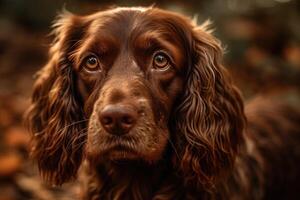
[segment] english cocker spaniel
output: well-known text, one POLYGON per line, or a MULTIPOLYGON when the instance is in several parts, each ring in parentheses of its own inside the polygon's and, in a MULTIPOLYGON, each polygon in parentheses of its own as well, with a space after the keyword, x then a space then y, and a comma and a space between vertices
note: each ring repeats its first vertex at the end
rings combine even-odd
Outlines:
POLYGON ((26 117, 32 134, 32 157, 37 161, 42 177, 48 182, 59 185, 76 178, 79 170, 79 176, 82 181, 82 199, 121 200, 179 200, 218 199, 242 200, 273 199, 295 199, 300 190, 300 135, 299 114, 296 110, 280 104, 258 99, 249 104, 244 111, 243 102, 239 91, 233 84, 222 64, 223 50, 220 43, 211 33, 205 24, 198 26, 191 19, 176 13, 155 8, 114 8, 85 16, 79 16, 68 13, 61 15, 54 26, 55 39, 49 53, 49 61, 38 74, 33 93, 32 104, 26 117))

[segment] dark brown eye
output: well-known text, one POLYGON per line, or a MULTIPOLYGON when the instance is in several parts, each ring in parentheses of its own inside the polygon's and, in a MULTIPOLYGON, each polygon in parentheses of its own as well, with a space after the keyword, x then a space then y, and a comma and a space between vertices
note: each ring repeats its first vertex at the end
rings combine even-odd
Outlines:
POLYGON ((153 64, 154 68, 162 70, 164 70, 168 69, 169 65, 169 60, 168 56, 163 53, 158 53, 154 55, 153 60, 153 64))
POLYGON ((99 70, 100 69, 100 65, 98 60, 96 56, 90 56, 86 59, 84 67, 88 70, 93 71, 99 70))

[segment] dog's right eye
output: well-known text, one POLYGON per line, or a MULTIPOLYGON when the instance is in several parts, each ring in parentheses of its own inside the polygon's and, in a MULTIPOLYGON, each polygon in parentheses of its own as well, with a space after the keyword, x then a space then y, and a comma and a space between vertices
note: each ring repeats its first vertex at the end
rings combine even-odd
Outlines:
POLYGON ((162 71, 167 71, 165 70, 169 69, 170 65, 169 57, 164 53, 163 52, 159 52, 155 54, 153 58, 153 66, 154 68, 159 70, 162 71))
POLYGON ((88 71, 97 71, 101 70, 100 65, 100 63, 97 57, 93 55, 92 56, 88 56, 85 60, 83 67, 88 71))

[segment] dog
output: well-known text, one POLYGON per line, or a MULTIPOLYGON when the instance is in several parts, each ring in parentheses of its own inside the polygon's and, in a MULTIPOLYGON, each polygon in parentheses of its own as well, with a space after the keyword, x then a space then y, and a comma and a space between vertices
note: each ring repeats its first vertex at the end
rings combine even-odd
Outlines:
POLYGON ((282 102, 269 101, 263 98, 258 98, 248 104, 245 109, 242 97, 222 63, 223 50, 220 41, 213 36, 206 23, 199 26, 189 18, 173 12, 151 7, 147 8, 134 7, 110 9, 85 16, 79 16, 68 13, 62 14, 54 25, 55 38, 49 52, 49 61, 39 72, 34 87, 32 102, 27 114, 27 120, 32 136, 31 156, 37 163, 42 176, 47 182, 58 185, 79 178, 82 184, 82 199, 128 200, 139 199, 147 200, 242 199, 295 199, 299 190, 300 137, 299 112, 282 102))

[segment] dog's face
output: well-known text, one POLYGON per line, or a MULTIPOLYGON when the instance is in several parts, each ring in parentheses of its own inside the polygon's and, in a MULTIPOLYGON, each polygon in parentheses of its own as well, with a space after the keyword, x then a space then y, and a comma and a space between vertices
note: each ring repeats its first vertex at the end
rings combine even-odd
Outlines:
POLYGON ((97 15, 87 30, 86 37, 82 39, 82 43, 76 53, 71 55, 76 62, 75 69, 78 76, 77 83, 81 96, 84 100, 85 112, 89 119, 86 150, 89 157, 96 161, 139 159, 149 162, 154 162, 161 158, 166 147, 170 134, 168 127, 168 122, 174 102, 182 91, 184 77, 187 70, 187 59, 186 38, 183 37, 184 27, 179 27, 174 16, 158 14, 157 12, 146 12, 137 9, 127 10, 120 9, 113 12, 104 12, 97 15))
POLYGON ((50 58, 47 64, 40 72, 34 87, 32 103, 27 115, 27 120, 33 136, 32 155, 38 162, 41 173, 45 179, 53 183, 60 184, 77 176, 77 171, 86 155, 92 166, 113 161, 143 161, 143 164, 160 164, 159 160, 164 159, 165 162, 173 162, 174 169, 188 182, 210 185, 225 171, 229 169, 234 160, 244 123, 243 105, 240 95, 228 77, 225 69, 222 65, 222 49, 217 39, 212 36, 205 25, 197 26, 190 19, 175 13, 154 8, 116 8, 86 16, 62 15, 55 25, 55 39, 50 51, 50 58))

